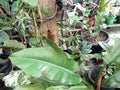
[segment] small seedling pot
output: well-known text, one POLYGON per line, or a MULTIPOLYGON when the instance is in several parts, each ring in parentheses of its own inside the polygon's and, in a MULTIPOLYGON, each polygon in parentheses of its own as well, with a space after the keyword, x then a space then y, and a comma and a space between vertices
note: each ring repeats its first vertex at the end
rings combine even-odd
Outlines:
POLYGON ((114 24, 115 20, 115 17, 108 17, 106 18, 106 22, 109 26, 110 25, 114 24))
POLYGON ((90 15, 91 9, 90 11, 89 9, 85 11, 85 14, 90 15))

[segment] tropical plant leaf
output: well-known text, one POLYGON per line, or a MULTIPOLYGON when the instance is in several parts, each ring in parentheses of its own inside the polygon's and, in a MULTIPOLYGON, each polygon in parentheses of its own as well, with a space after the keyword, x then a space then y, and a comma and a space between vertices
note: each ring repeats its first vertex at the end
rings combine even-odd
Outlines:
POLYGON ((38 0, 23 0, 23 3, 24 1, 27 5, 28 4, 32 7, 37 7, 38 5, 38 0))
POLYGON ((54 42, 53 44, 53 41, 43 36, 42 38, 45 42, 46 45, 44 46, 48 47, 49 46, 56 51, 59 52, 63 53, 63 51, 59 48, 58 47, 54 42))
POLYGON ((43 83, 38 84, 40 83, 36 84, 34 84, 22 86, 16 88, 13 90, 46 90, 47 86, 48 88, 47 84, 43 83))
POLYGON ((109 87, 120 88, 120 70, 116 73, 115 73, 110 77, 106 79, 104 79, 102 84, 106 87, 109 87))
POLYGON ((15 40, 6 40, 2 46, 0 46, 0 47, 5 48, 16 49, 20 50, 18 49, 23 49, 27 47, 23 44, 15 40))
POLYGON ((115 62, 118 56, 119 58, 120 55, 120 50, 118 48, 120 47, 120 43, 118 42, 120 39, 120 38, 116 38, 115 40, 115 44, 107 49, 107 51, 108 55, 104 57, 104 59, 107 64, 115 62))
POLYGON ((69 87, 65 86, 52 86, 47 88, 46 90, 94 90, 93 87, 90 88, 84 85, 85 84, 82 84, 78 85, 69 87))
POLYGON ((9 37, 7 33, 3 31, 0 31, 0 43, 5 42, 3 41, 9 40, 9 37))
POLYGON ((77 74, 76 74, 73 72, 79 69, 79 67, 78 63, 73 60, 69 55, 66 55, 63 51, 63 54, 55 51, 56 50, 49 48, 45 47, 43 48, 33 48, 25 49, 15 53, 10 56, 11 61, 26 73, 34 77, 39 77, 46 78, 52 81, 55 81, 59 83, 72 85, 73 84, 78 84, 82 81, 81 77, 77 74))
POLYGON ((119 48, 120 46, 120 42, 117 41, 120 41, 120 38, 116 38, 115 40, 115 44, 109 49, 107 50, 108 54, 105 58, 104 56, 105 63, 109 65, 109 66, 113 64, 115 64, 115 69, 112 75, 108 77, 108 78, 103 80, 103 85, 107 87, 111 87, 120 88, 120 52, 119 48))

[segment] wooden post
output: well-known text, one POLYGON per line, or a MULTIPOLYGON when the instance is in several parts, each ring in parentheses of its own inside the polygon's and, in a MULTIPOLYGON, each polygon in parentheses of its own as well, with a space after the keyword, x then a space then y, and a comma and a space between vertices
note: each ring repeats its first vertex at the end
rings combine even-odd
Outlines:
MULTIPOLYGON (((43 21, 40 25, 40 31, 42 35, 47 37, 52 40, 58 45, 59 45, 58 36, 58 34, 57 21, 55 16, 54 18, 48 21, 44 22, 43 21)), ((41 9, 46 7, 50 9, 52 13, 47 13, 49 14, 42 13, 42 18, 45 19, 43 18, 48 18, 52 16, 52 14, 53 16, 56 10, 56 0, 39 0, 40 6, 41 9)))

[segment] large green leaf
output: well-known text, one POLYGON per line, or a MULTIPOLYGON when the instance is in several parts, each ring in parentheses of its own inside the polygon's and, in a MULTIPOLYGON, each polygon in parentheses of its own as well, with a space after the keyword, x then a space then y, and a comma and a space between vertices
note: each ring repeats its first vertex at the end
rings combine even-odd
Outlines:
POLYGON ((0 31, 0 43, 5 42, 3 41, 9 40, 9 37, 7 33, 3 31, 0 31))
POLYGON ((43 77, 48 79, 52 81, 57 81, 59 83, 68 84, 72 85, 73 84, 79 84, 81 81, 82 80, 80 76, 79 75, 74 73, 74 71, 78 70, 79 68, 79 67, 78 63, 73 60, 68 54, 67 56, 64 52, 60 53, 62 52, 56 52, 54 49, 45 47, 43 48, 33 48, 25 49, 15 53, 10 56, 11 61, 26 73, 34 77, 43 77))
POLYGON ((120 41, 120 38, 116 38, 115 40, 115 44, 109 48, 107 50, 108 55, 104 57, 105 63, 107 64, 111 63, 116 62, 117 57, 119 57, 120 55, 120 51, 119 46, 120 48, 120 43, 117 41, 120 41))
POLYGON ((39 84, 34 84, 22 86, 16 88, 13 90, 46 90, 47 86, 48 87, 45 83, 41 83, 39 84))
POLYGON ((24 0, 22 1, 28 4, 32 7, 37 7, 38 3, 38 0, 24 0))
POLYGON ((22 49, 26 48, 26 46, 20 42, 19 42, 15 40, 6 40, 3 45, 0 46, 0 47, 4 48, 15 49, 19 49, 17 50, 22 49))
POLYGON ((120 52, 119 48, 120 46, 120 42, 117 41, 120 41, 120 38, 116 38, 115 40, 115 44, 109 49, 107 50, 108 54, 105 58, 104 56, 105 63, 109 65, 107 66, 113 65, 111 64, 115 64, 115 69, 112 75, 112 76, 107 77, 109 78, 103 80, 103 85, 107 87, 111 87, 120 88, 120 52))
POLYGON ((94 88, 92 87, 88 87, 83 84, 79 85, 73 86, 70 87, 64 86, 52 86, 46 89, 47 90, 94 90, 94 88))

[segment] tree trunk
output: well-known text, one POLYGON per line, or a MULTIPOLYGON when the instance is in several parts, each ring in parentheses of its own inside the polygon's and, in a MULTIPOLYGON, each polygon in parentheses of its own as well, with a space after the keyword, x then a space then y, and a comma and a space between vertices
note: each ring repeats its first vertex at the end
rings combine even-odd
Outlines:
MULTIPOLYGON (((41 23, 40 26, 41 31, 40 31, 42 35, 47 37, 52 40, 58 45, 59 45, 58 38, 58 34, 57 21, 55 16, 54 18, 48 21, 44 22, 41 23)), ((53 16, 56 10, 56 0, 39 0, 40 6, 41 9, 46 7, 50 9, 51 11, 51 13, 47 13, 46 15, 46 13, 42 13, 42 18, 45 19, 43 18, 48 18, 52 16, 52 14, 53 16)))

